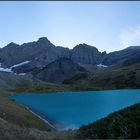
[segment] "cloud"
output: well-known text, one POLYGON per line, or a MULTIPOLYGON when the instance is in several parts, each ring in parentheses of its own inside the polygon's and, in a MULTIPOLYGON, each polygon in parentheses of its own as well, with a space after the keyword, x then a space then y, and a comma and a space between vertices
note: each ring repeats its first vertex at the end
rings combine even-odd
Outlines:
POLYGON ((121 32, 120 37, 120 41, 122 46, 125 47, 133 46, 140 45, 140 26, 138 26, 134 28, 130 28, 121 32))

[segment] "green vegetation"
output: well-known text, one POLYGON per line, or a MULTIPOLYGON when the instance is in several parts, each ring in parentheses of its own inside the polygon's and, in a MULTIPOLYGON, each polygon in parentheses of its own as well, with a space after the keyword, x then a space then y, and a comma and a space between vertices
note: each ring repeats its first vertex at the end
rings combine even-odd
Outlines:
POLYGON ((97 90, 114 89, 135 89, 140 88, 140 64, 137 64, 137 65, 115 68, 110 68, 103 70, 94 72, 94 74, 88 73, 86 73, 86 77, 83 73, 82 75, 77 74, 70 78, 65 80, 64 83, 65 84, 69 85, 74 86, 76 90, 97 90))
POLYGON ((34 86, 34 85, 29 87, 27 86, 17 86, 17 88, 13 91, 18 92, 50 92, 65 91, 70 91, 70 87, 69 86, 57 85, 53 84, 55 85, 51 84, 46 84, 44 85, 40 85, 34 86))
POLYGON ((2 92, 1 90, 0 95, 0 118, 2 118, 9 122, 14 123, 12 124, 17 124, 22 127, 27 127, 36 128, 42 130, 50 130, 47 125, 31 113, 24 107, 21 105, 20 105, 13 101, 9 100, 7 96, 11 95, 14 93, 6 92, 2 92))
POLYGON ((0 139, 3 140, 63 140, 67 139, 68 140, 72 140, 75 133, 71 131, 65 132, 55 132, 41 131, 37 129, 33 128, 21 127, 18 125, 13 124, 8 122, 5 120, 0 118, 0 139))
POLYGON ((81 72, 76 74, 70 78, 63 81, 64 84, 77 84, 82 82, 85 83, 85 79, 88 79, 88 75, 89 76, 87 72, 81 72))
POLYGON ((120 139, 136 139, 140 138, 140 103, 139 103, 132 106, 126 108, 117 112, 111 114, 105 118, 90 124, 86 126, 83 126, 78 130, 76 138, 83 139, 120 139))
MULTIPOLYGON (((92 72, 84 72, 76 73, 72 76, 65 80, 63 84, 57 85, 59 84, 53 84, 41 81, 27 76, 26 78, 18 79, 14 85, 10 84, 12 83, 8 75, 5 83, 11 88, 6 88, 1 89, 0 94, 0 139, 7 139, 11 140, 13 139, 17 140, 20 139, 33 140, 31 139, 37 140, 42 139, 40 140, 50 139, 54 140, 55 139, 59 140, 68 139, 77 139, 106 138, 140 138, 140 116, 140 104, 138 104, 120 111, 113 113, 107 117, 91 124, 90 125, 81 127, 78 131, 58 132, 51 131, 47 125, 27 110, 24 106, 20 105, 15 102, 8 99, 8 96, 12 95, 16 93, 27 92, 48 92, 71 91, 94 90, 122 89, 126 89, 130 88, 132 89, 136 88, 140 88, 140 64, 137 65, 121 67, 118 68, 112 67, 108 69, 100 70, 95 70, 92 72)), ((15 80, 15 76, 11 79, 15 80)))
POLYGON ((23 106, 18 104, 15 102, 8 99, 8 96, 15 94, 14 92, 4 91, 1 90, 0 93, 0 135, 0 139, 5 140, 47 140, 61 140, 65 139, 70 140, 74 138, 75 133, 74 131, 60 132, 51 131, 49 127, 42 121, 35 116, 30 112, 23 106))
POLYGON ((138 67, 134 68, 130 68, 124 67, 126 68, 122 68, 110 70, 110 69, 98 72, 96 74, 84 72, 83 73, 79 73, 74 75, 70 78, 65 80, 61 85, 46 83, 42 85, 35 85, 25 86, 25 84, 19 86, 18 84, 17 88, 13 91, 20 92, 49 92, 68 91, 75 91, 94 90, 99 90, 124 89, 135 89, 140 88, 140 69, 139 71, 138 67))

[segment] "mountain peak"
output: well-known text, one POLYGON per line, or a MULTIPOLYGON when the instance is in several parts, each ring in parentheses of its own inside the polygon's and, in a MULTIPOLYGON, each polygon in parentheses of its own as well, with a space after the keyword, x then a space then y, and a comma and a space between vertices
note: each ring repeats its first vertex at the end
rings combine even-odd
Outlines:
POLYGON ((50 42, 47 37, 42 37, 38 39, 37 44, 38 42, 41 46, 48 47, 54 47, 55 45, 50 42))
POLYGON ((93 46, 88 45, 84 43, 82 44, 80 44, 74 47, 72 51, 71 58, 73 61, 78 63, 85 64, 92 64, 94 65, 100 63, 102 60, 102 56, 101 52, 99 52, 97 48, 93 46))
POLYGON ((98 50, 96 47, 83 43, 83 44, 76 45, 74 48, 86 48, 98 50))
POLYGON ((15 47, 19 46, 19 45, 13 42, 10 43, 6 46, 3 48, 8 48, 15 47))
POLYGON ((50 42, 47 37, 41 37, 37 40, 39 41, 43 42, 41 41, 45 42, 43 41, 47 42, 45 41, 49 42, 48 41, 50 42))

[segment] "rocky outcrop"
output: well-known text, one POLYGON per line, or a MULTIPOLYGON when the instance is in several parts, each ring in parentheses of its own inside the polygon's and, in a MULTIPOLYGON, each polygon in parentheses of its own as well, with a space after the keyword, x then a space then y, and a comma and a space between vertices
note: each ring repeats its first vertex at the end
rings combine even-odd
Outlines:
POLYGON ((0 49, 0 64, 2 68, 9 68, 20 63, 27 61, 29 61, 29 63, 21 66, 12 68, 12 72, 13 71, 17 73, 23 73, 30 72, 35 69, 38 68, 40 69, 46 66, 52 62, 61 58, 66 58, 70 59, 74 62, 83 65, 89 65, 87 64, 94 65, 98 65, 98 64, 110 66, 115 65, 130 65, 134 63, 140 62, 140 47, 138 46, 134 47, 130 47, 126 49, 119 51, 113 52, 108 54, 105 52, 101 52, 95 47, 85 44, 80 44, 76 46, 72 49, 65 48, 58 46, 53 45, 47 38, 43 37, 38 39, 38 41, 31 42, 20 45, 13 43, 8 44, 6 47, 0 49))
POLYGON ((73 48, 71 55, 71 59, 75 62, 83 64, 91 64, 95 65, 101 63, 102 59, 105 54, 98 51, 98 49, 92 46, 90 46, 86 44, 81 44, 77 45, 77 46, 73 48))
POLYGON ((61 57, 69 56, 69 49, 67 48, 57 47, 50 42, 47 38, 43 37, 44 38, 39 38, 39 40, 35 42, 25 43, 21 45, 16 45, 18 44, 12 43, 8 44, 8 45, 0 50, 0 63, 1 63, 3 67, 10 67, 16 64, 20 63, 24 61, 31 61, 31 66, 29 67, 33 67, 33 65, 42 66, 43 64, 43 67, 45 62, 45 65, 61 57))
POLYGON ((135 63, 140 62, 140 46, 131 46, 133 47, 129 47, 125 49, 120 51, 112 52, 106 55, 102 63, 105 65, 115 65, 120 64, 124 65, 122 64, 126 65, 131 63, 131 64, 135 63))
POLYGON ((54 83, 62 83, 64 80, 66 78, 72 74, 79 71, 85 71, 85 69, 81 67, 76 63, 75 63, 69 59, 65 58, 61 58, 49 64, 45 67, 40 69, 37 69, 33 71, 33 75, 37 78, 44 81, 48 81, 54 83))
POLYGON ((34 59, 45 51, 46 51, 50 48, 54 47, 54 45, 50 43, 50 41, 46 38, 40 38, 37 42, 33 42, 27 43, 20 45, 19 45, 12 43, 9 44, 5 47, 1 49, 0 54, 0 59, 2 63, 3 66, 8 67, 9 67, 16 64, 20 63, 24 61, 34 60, 34 59))
POLYGON ((1 49, 0 50, 0 62, 3 68, 4 67, 8 67, 8 68, 16 64, 26 61, 30 61, 30 65, 29 63, 28 66, 34 68, 35 64, 37 68, 38 67, 43 67, 48 64, 60 58, 66 57, 64 58, 69 58, 75 62, 83 64, 99 64, 102 60, 103 56, 107 55, 105 54, 107 53, 102 53, 97 50, 97 48, 84 44, 80 44, 75 47, 71 50, 67 48, 65 48, 58 46, 53 45, 47 38, 43 37, 37 41, 26 43, 20 45, 13 43, 8 44, 7 46, 1 49))

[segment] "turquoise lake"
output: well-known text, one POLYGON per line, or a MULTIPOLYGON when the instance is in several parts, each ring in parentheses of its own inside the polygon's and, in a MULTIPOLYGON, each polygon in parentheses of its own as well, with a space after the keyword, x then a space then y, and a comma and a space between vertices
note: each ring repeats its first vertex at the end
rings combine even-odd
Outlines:
POLYGON ((15 100, 15 101, 28 107, 34 112, 39 115, 43 118, 47 119, 57 130, 76 129, 83 125, 93 122, 107 116, 109 114, 113 112, 134 104, 140 102, 140 89, 136 90, 117 90, 99 91, 95 91, 73 92, 67 92, 47 93, 48 94, 42 93, 28 93, 18 94, 11 97, 10 98, 15 100))

